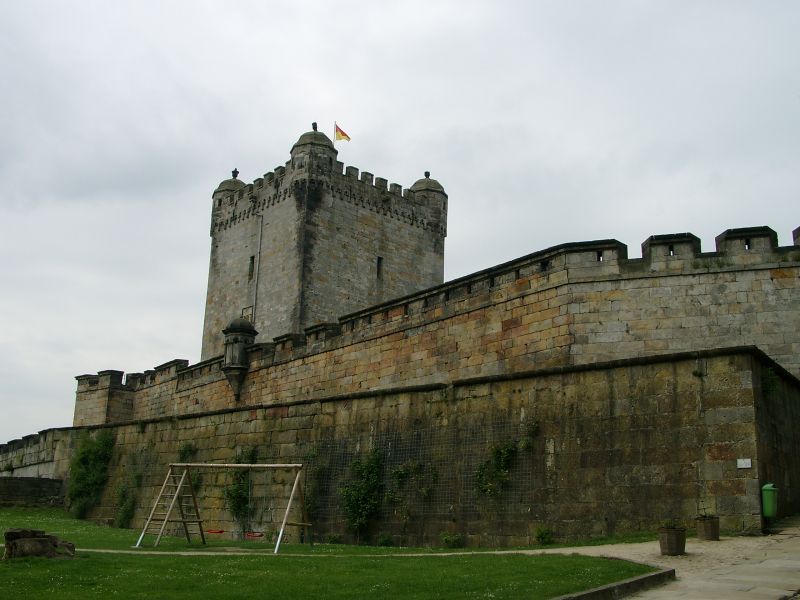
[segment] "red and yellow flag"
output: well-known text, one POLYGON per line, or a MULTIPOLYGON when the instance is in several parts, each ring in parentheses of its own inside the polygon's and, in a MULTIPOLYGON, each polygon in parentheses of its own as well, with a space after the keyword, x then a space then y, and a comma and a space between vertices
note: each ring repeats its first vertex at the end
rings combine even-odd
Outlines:
POLYGON ((335 132, 335 140, 341 140, 350 141, 350 136, 335 123, 334 122, 335 132))

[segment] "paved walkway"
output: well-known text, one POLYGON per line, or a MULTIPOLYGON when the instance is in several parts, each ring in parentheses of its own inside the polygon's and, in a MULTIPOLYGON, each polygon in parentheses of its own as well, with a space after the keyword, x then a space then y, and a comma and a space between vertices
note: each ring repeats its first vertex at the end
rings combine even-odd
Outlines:
POLYGON ((675 569, 677 577, 676 581, 658 588, 629 596, 638 600, 775 600, 798 597, 800 589, 800 516, 783 521, 772 535, 751 537, 723 537, 719 542, 687 540, 685 556, 660 556, 658 542, 627 544, 530 552, 567 552, 619 558, 675 569))

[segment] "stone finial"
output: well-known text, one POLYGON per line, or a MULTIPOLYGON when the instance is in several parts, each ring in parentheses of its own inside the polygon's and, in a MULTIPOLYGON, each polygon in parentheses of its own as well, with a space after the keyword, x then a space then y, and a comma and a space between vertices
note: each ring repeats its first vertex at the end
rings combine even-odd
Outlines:
POLYGON ((425 171, 424 174, 425 178, 430 178, 430 171, 425 171))
POLYGON ((233 179, 237 179, 239 174, 239 170, 236 168, 235 167, 232 171, 232 177, 233 179))
POLYGON ((317 124, 316 122, 312 122, 312 130, 316 132, 317 130, 317 124))

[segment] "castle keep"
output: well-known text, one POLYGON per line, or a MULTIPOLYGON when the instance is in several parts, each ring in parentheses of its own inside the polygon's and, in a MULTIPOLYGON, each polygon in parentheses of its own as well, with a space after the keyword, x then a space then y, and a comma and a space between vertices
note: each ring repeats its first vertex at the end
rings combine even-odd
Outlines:
MULTIPOLYGON (((778 485, 781 512, 800 511, 800 389, 800 228, 793 231, 793 245, 779 246, 776 232, 766 227, 727 230, 717 237, 715 250, 703 252, 698 238, 688 233, 650 236, 642 245, 642 258, 628 258, 627 247, 614 239, 563 244, 442 284, 442 263, 447 211, 447 193, 429 174, 406 189, 338 162, 335 148, 325 135, 315 130, 301 135, 285 165, 246 185, 234 176, 213 191, 210 267, 201 363, 173 360, 141 374, 110 370, 78 376, 73 427, 49 430, 0 446, 0 465, 11 464, 15 475, 67 476, 69 457, 81 432, 112 429, 117 443, 111 480, 99 517, 114 516, 113 486, 140 472, 137 523, 142 520, 166 468, 189 443, 201 462, 231 462, 244 448, 256 448, 262 461, 304 462, 316 533, 347 535, 340 490, 352 476, 350 464, 371 454, 381 458, 384 500, 371 528, 404 543, 436 543, 441 533, 457 533, 473 544, 529 544, 540 527, 565 537, 654 527, 668 518, 688 523, 703 509, 719 515, 724 529, 743 530, 761 527, 759 487, 768 481, 778 485), (499 470, 492 466, 501 454, 508 460, 499 470)), ((208 481, 201 490, 205 517, 222 529, 231 525, 220 486, 208 481)), ((264 484, 253 493, 280 495, 280 484, 264 484)), ((263 530, 272 527, 269 516, 260 515, 263 530)))
POLYGON ((222 330, 234 317, 248 318, 266 341, 283 334, 301 334, 310 326, 336 321, 338 316, 442 283, 448 197, 441 186, 427 175, 406 190, 380 177, 349 167, 345 170, 330 139, 315 128, 301 136, 291 149, 291 161, 247 185, 236 177, 222 182, 212 195, 211 252, 201 360, 222 354, 222 330))

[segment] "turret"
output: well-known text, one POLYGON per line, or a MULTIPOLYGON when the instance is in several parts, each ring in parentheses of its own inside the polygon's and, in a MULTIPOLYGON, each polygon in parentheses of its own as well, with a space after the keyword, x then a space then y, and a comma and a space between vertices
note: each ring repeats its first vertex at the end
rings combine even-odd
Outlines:
POLYGON ((338 152, 335 148, 333 142, 324 133, 317 131, 317 123, 313 122, 311 131, 302 134, 291 150, 291 165, 297 169, 306 169, 310 172, 317 171, 330 171, 337 160, 338 152))
POLYGON ((425 171, 424 178, 417 180, 410 188, 418 202, 426 205, 430 210, 430 219, 442 228, 442 233, 446 236, 446 228, 448 205, 448 197, 443 187, 436 179, 431 179, 429 171, 425 171))
POLYGON ((245 187, 244 183, 238 179, 239 170, 235 168, 233 169, 231 178, 222 181, 213 192, 212 197, 214 204, 214 208, 218 208, 220 206, 222 199, 232 194, 245 187))
POLYGON ((258 333, 249 320, 242 318, 236 318, 223 330, 224 340, 224 352, 222 369, 226 376, 233 391, 236 401, 240 398, 241 387, 249 367, 249 363, 246 348, 253 344, 258 333))

